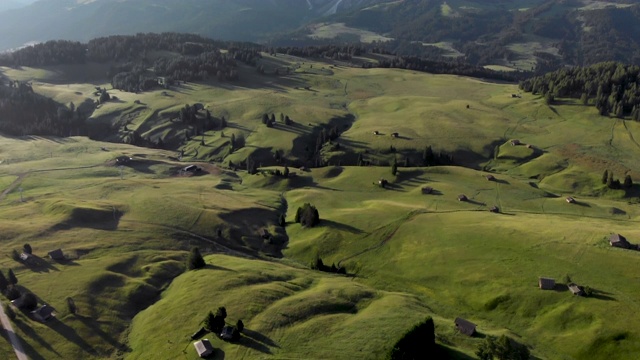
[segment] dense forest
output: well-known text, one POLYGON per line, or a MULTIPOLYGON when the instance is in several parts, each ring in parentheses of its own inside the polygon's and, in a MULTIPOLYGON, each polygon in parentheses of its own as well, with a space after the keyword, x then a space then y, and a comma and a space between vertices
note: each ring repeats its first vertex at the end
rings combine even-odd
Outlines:
POLYGON ((67 107, 39 94, 34 93, 31 84, 17 81, 10 81, 8 85, 0 85, 0 132, 14 136, 33 135, 51 135, 64 137, 69 136, 79 136, 87 134, 85 110, 78 108, 72 103, 67 107))
POLYGON ((640 121, 640 66, 634 65, 626 65, 615 62, 605 62, 586 67, 565 68, 539 76, 528 79, 520 82, 520 88, 525 91, 544 95, 548 103, 553 103, 556 98, 578 98, 584 105, 595 105, 601 115, 611 115, 621 118, 629 116, 636 121, 640 121))
POLYGON ((254 66, 260 56, 260 46, 246 43, 233 43, 216 41, 191 34, 166 33, 156 34, 149 33, 130 36, 113 36, 94 39, 85 44, 78 42, 60 40, 47 42, 28 47, 0 56, 0 65, 9 66, 42 66, 64 64, 79 64, 87 62, 112 62, 116 63, 110 72, 111 83, 114 88, 132 92, 148 90, 153 87, 171 84, 174 80, 191 81, 215 77, 220 81, 232 81, 238 79, 237 60, 254 66), (221 48, 227 49, 226 53, 220 52, 221 48), (157 55, 163 52, 170 53, 166 55, 157 55), (158 83, 158 77, 164 78, 158 83))

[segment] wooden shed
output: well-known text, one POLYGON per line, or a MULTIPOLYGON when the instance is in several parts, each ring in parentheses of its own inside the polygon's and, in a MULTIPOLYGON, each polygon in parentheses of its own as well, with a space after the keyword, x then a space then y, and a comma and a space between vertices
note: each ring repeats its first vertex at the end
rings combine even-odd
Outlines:
POLYGON ((37 320, 41 322, 45 322, 53 317, 54 317, 54 313, 55 309, 50 306, 45 304, 41 307, 31 312, 32 316, 37 320))
POLYGON ((454 323, 455 323, 456 328, 459 332, 468 336, 473 336, 476 332, 476 324, 473 323, 469 321, 458 317, 459 318, 456 318, 454 323))
POLYGON ((423 195, 424 194, 432 194, 433 192, 433 188, 431 187, 424 187, 421 190, 423 195))
POLYGON ((628 249, 632 246, 631 245, 624 236, 623 236, 619 234, 612 234, 609 239, 610 245, 614 247, 625 248, 623 249, 628 249))
POLYGON ((574 295, 580 296, 584 295, 584 293, 581 287, 574 283, 571 283, 567 285, 570 292, 574 295))
POLYGON ((539 280, 539 288, 543 290, 553 290, 555 287, 555 280, 551 278, 540 277, 539 280))
POLYGON ((50 251, 48 254, 48 255, 51 259, 59 261, 61 260, 65 260, 65 257, 63 251, 60 249, 55 249, 57 250, 50 251))
POLYGON ((492 206, 489 210, 490 212, 495 213, 499 213, 500 211, 498 207, 496 206, 492 206))
POLYGON ((214 353, 214 349, 213 347, 208 339, 203 339, 201 340, 196 342, 195 341, 194 346, 200 358, 205 358, 209 356, 214 353))
POLYGON ((494 181, 496 180, 495 176, 491 174, 487 174, 486 176, 485 174, 485 178, 489 181, 494 181))
POLYGON ((459 200, 457 201, 468 201, 468 199, 466 195, 462 194, 460 194, 457 199, 459 200))
POLYGON ((576 200, 572 197, 570 196, 566 198, 566 202, 571 204, 576 203, 576 200))

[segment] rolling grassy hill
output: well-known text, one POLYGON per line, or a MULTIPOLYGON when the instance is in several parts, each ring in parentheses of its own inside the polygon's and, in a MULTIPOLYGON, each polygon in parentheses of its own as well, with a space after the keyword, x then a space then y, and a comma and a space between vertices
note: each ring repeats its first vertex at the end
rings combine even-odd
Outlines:
MULTIPOLYGON (((278 54, 261 60, 268 69, 289 67, 295 71, 283 76, 258 75, 252 68, 241 68, 241 82, 233 85, 212 82, 186 83, 167 89, 135 94, 110 90, 119 100, 101 105, 90 118, 91 124, 124 124, 148 137, 178 144, 169 150, 141 148, 123 144, 117 131, 105 143, 82 138, 0 138, 0 212, 0 269, 14 269, 21 285, 57 309, 57 320, 42 325, 20 313, 15 327, 31 358, 196 358, 188 336, 198 329, 207 312, 225 305, 230 323, 242 318, 248 330, 238 344, 226 343, 209 334, 220 358, 381 358, 407 329, 428 315, 435 317, 437 340, 455 358, 471 358, 482 337, 468 338, 454 331, 453 319, 460 316, 477 323, 481 335, 508 335, 527 345, 538 359, 626 359, 639 353, 635 312, 640 288, 634 284, 638 252, 611 248, 606 240, 610 233, 622 233, 634 244, 639 236, 638 184, 629 189, 608 189, 600 180, 606 168, 620 180, 626 174, 638 179, 638 123, 599 116, 594 109, 567 100, 549 107, 541 97, 518 93, 517 86, 468 78, 383 69, 361 69, 278 54), (226 117, 229 127, 199 136, 180 144, 182 125, 173 120, 181 106, 200 102, 216 117, 226 117), (275 149, 290 163, 304 163, 322 128, 339 127, 341 135, 321 150, 328 167, 299 170, 287 179, 272 175, 275 149), (596 290, 592 298, 573 297, 568 291, 542 291, 537 288, 537 277, 548 276, 563 284, 565 277, 596 290), (294 223, 295 209, 309 201, 320 211, 320 226, 307 230, 294 223), (452 155, 457 166, 415 167, 426 146, 452 155), (209 266, 201 271, 184 272, 185 255, 192 246, 201 247, 209 266), (351 278, 307 269, 318 255, 327 263, 345 266, 351 278), (28 242, 41 259, 29 266, 15 261, 10 256, 28 242), (267 127, 260 121, 263 113, 288 114, 295 124, 267 127), (227 167, 244 161, 250 155, 263 164, 255 176, 227 167), (60 264, 44 258, 47 252, 60 247, 72 258, 60 264), (190 163, 203 167, 202 175, 186 176, 179 171, 190 163), (230 136, 245 138, 245 146, 229 154, 230 136), (258 229, 267 227, 277 240, 270 243, 258 237, 258 229), (72 297, 80 309, 75 316, 67 310, 66 297, 72 297), (376 166, 352 166, 358 154, 376 166), (400 164, 398 176, 392 176, 389 164, 396 158, 400 164), (122 168, 115 166, 118 155, 133 159, 122 168), (286 213, 287 228, 276 226, 281 213, 286 213), (434 187, 434 194, 422 195, 423 186, 434 187), (380 178, 389 180, 388 189, 376 185, 380 178), (469 202, 457 202, 458 194, 467 194, 469 202), (576 204, 567 204, 566 196, 575 196, 576 204), (501 209, 498 214, 487 211, 494 205, 501 209)), ((70 68, 1 69, 8 78, 33 81, 33 89, 62 103, 93 101, 94 86, 109 86, 98 76, 64 83, 70 68)), ((77 67, 77 73, 91 73, 92 64, 77 67)), ((11 351, 2 341, 0 357, 11 351)))

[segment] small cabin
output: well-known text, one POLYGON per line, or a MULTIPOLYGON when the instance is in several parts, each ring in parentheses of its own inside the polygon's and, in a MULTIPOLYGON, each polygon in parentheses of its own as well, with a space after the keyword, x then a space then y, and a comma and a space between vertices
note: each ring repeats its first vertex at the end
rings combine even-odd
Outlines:
POLYGON ((391 132, 391 137, 393 138, 397 138, 399 137, 399 133, 397 132, 393 132, 392 134, 391 132))
POLYGON ((65 257, 63 251, 60 249, 55 249, 57 250, 50 251, 48 254, 49 257, 53 260, 58 260, 56 261, 65 260, 65 257))
POLYGON ((631 248, 631 244, 629 243, 625 237, 619 234, 612 234, 609 239, 610 245, 613 247, 617 247, 627 249, 631 248))
POLYGON ((378 185, 383 188, 384 188, 388 185, 388 181, 385 179, 381 179, 378 181, 378 185))
POLYGON ((491 174, 487 174, 486 176, 485 174, 485 178, 489 181, 494 181, 496 180, 495 176, 491 174))
POLYGON ((456 328, 459 332, 468 336, 473 336, 476 332, 476 324, 473 323, 469 321, 458 317, 454 321, 456 328))
POLYGON ((45 304, 41 307, 31 312, 32 316, 37 320, 44 323, 45 322, 53 317, 54 317, 54 313, 55 309, 50 306, 45 304))
POLYGON ((433 192, 433 188, 431 187, 424 187, 421 190, 423 195, 424 194, 432 194, 433 192))
POLYGON ((373 131, 373 135, 379 135, 380 134, 379 131, 375 130, 377 131, 373 131))
POLYGON ((555 287, 555 280, 550 278, 540 277, 539 280, 539 288, 543 290, 553 290, 555 287))
POLYGON ((459 195, 457 199, 458 199, 458 201, 464 202, 468 201, 468 199, 466 195, 462 194, 460 195, 459 195))
POLYGON ((24 252, 19 255, 21 261, 25 262, 29 261, 32 257, 33 255, 24 252))
POLYGON ((127 164, 132 161, 132 158, 127 156, 118 156, 115 160, 117 165, 122 165, 127 164))
POLYGON ((571 204, 576 203, 576 200, 572 197, 567 197, 566 200, 567 203, 571 204))
POLYGON ((514 139, 510 141, 510 143, 512 146, 516 146, 521 145, 521 144, 520 140, 516 139, 514 139))
POLYGON ((199 357, 204 358, 208 357, 213 354, 214 350, 214 349, 209 340, 207 339, 202 339, 202 340, 195 342, 194 345, 195 348, 197 353, 198 353, 199 357))
POLYGON ((567 285, 569 290, 573 295, 580 296, 584 295, 584 293, 581 287, 574 283, 571 283, 567 285))
POLYGON ((499 213, 500 211, 498 207, 496 206, 492 206, 489 210, 490 212, 495 213, 499 213))
POLYGON ((229 340, 233 339, 234 329, 234 327, 232 326, 227 325, 225 326, 224 326, 220 335, 221 338, 225 340, 229 340))
POLYGON ((195 173, 201 171, 201 168, 195 165, 189 165, 182 169, 183 172, 188 172, 195 173))

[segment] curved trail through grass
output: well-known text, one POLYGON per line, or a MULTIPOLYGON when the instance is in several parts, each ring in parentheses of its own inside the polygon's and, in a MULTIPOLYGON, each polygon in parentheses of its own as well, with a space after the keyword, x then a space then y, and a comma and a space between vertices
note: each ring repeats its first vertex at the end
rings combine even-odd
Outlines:
POLYGON ((0 301, 0 321, 3 327, 7 334, 9 340, 13 348, 15 353, 18 360, 29 360, 25 353, 21 343, 18 337, 13 329, 12 325, 9 319, 5 313, 3 304, 0 301))
POLYGON ((625 120, 622 120, 624 127, 628 134, 631 141, 639 148, 640 148, 640 144, 636 141, 630 129, 628 128, 627 123, 625 120))

